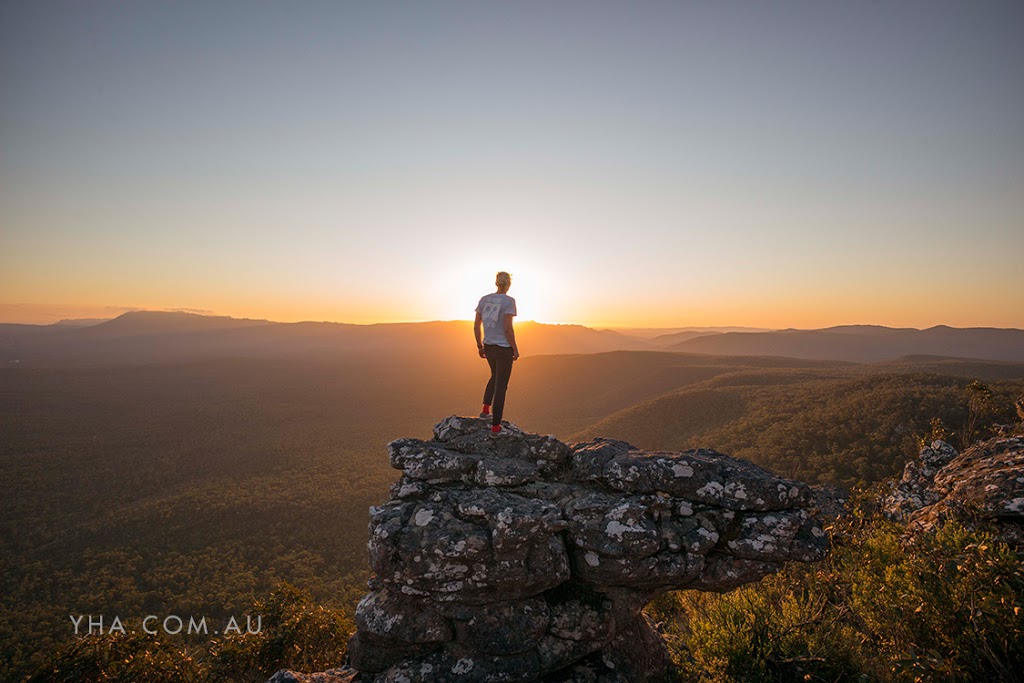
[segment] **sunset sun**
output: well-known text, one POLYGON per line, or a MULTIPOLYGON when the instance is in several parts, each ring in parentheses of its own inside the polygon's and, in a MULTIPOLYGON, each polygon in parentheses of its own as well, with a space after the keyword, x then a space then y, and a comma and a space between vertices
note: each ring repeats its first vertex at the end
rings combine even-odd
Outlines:
POLYGON ((541 257, 531 257, 521 249, 497 246, 493 248, 475 248, 462 253, 459 257, 466 265, 451 270, 447 277, 442 279, 440 296, 444 299, 443 319, 472 319, 479 297, 495 290, 494 282, 496 273, 500 271, 510 272, 512 279, 509 295, 516 299, 518 308, 517 322, 529 320, 548 323, 568 322, 572 319, 571 302, 567 300, 566 291, 556 266, 548 263, 541 257))

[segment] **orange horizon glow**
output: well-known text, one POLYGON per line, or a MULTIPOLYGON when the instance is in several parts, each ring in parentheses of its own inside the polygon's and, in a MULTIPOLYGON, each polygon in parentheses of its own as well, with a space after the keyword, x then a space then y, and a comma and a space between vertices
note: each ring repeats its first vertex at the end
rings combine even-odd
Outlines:
MULTIPOLYGON (((528 301, 518 298, 520 311, 519 323, 532 322, 557 325, 579 325, 595 329, 664 329, 719 327, 740 327, 766 329, 819 329, 843 325, 880 325, 888 327, 924 329, 938 325, 961 327, 1024 328, 1024 322, 1011 316, 934 318, 921 316, 904 318, 877 313, 860 317, 814 315, 812 311, 803 315, 769 316, 764 309, 744 316, 743 311, 735 309, 724 311, 718 318, 698 312, 672 319, 649 317, 616 317, 584 318, 575 320, 552 318, 546 319, 523 314, 528 301)), ((422 315, 366 315, 357 310, 348 314, 310 307, 274 308, 241 306, 229 308, 162 306, 120 306, 77 304, 22 304, 0 303, 0 323, 48 325, 67 319, 110 319, 131 311, 156 311, 183 312, 211 316, 224 316, 285 323, 308 322, 323 322, 367 325, 376 324, 472 321, 472 311, 464 316, 422 315)))

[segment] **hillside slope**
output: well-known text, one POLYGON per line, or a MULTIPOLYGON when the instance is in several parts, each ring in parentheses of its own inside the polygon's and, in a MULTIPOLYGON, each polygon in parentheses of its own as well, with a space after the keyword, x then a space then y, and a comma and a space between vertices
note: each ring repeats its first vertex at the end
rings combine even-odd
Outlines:
MULTIPOLYGON (((955 430, 967 420, 966 377, 909 372, 895 372, 885 367, 875 370, 869 366, 846 369, 808 369, 736 370, 672 391, 617 412, 574 434, 572 438, 585 439, 599 435, 624 440, 649 450, 712 447, 741 456, 788 477, 849 487, 859 483, 870 483, 897 474, 905 460, 917 452, 919 435, 929 433, 931 420, 938 417, 947 430, 955 430)), ((1016 379, 989 381, 998 410, 988 417, 989 423, 1013 421, 1013 400, 1024 391, 1022 367, 1016 366, 1016 379)))

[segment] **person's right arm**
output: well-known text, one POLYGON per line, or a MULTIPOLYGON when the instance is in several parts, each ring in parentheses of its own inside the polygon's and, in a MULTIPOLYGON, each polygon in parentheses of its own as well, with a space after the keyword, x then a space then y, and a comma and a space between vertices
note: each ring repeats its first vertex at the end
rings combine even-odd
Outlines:
POLYGON ((477 310, 474 323, 474 334, 478 350, 478 355, 482 358, 486 358, 482 341, 482 317, 480 311, 477 310))
POLYGON ((519 357, 519 352, 513 328, 513 322, 514 314, 506 314, 504 317, 504 329, 506 337, 510 344, 513 351, 513 360, 517 360, 519 357))

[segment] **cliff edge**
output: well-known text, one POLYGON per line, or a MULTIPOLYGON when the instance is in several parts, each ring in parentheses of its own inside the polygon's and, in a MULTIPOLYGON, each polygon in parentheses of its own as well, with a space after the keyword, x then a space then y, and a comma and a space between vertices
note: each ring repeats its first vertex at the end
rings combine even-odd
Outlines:
POLYGON ((371 509, 369 559, 375 575, 356 611, 357 631, 349 645, 349 667, 311 675, 280 671, 271 681, 357 681, 365 683, 419 683, 453 681, 639 683, 664 681, 668 658, 663 639, 641 610, 654 597, 676 588, 724 592, 779 570, 786 561, 819 561, 829 548, 825 527, 840 509, 835 492, 780 478, 749 462, 705 449, 676 452, 645 452, 621 441, 598 439, 569 446, 552 437, 528 433, 507 422, 502 435, 491 435, 488 420, 451 416, 436 424, 431 441, 403 437, 387 445, 391 465, 403 472, 386 503, 371 509))

